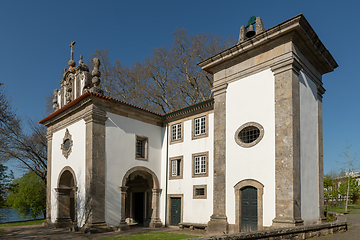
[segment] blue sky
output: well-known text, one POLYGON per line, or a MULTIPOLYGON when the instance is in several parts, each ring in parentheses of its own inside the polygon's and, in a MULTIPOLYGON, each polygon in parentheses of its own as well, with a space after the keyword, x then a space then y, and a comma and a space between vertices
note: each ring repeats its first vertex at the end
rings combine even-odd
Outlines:
POLYGON ((60 79, 70 57, 70 42, 75 39, 75 61, 78 62, 81 53, 86 61, 95 49, 108 48, 112 60, 119 59, 123 65, 131 65, 137 61, 141 61, 152 52, 153 48, 171 44, 172 32, 177 29, 187 29, 190 34, 211 33, 226 38, 231 35, 238 37, 240 26, 245 25, 251 16, 261 16, 266 29, 284 21, 302 12, 323 43, 333 56, 339 65, 335 71, 322 76, 326 91, 323 101, 324 139, 324 173, 339 168, 335 161, 339 159, 339 155, 347 141, 351 144, 353 152, 360 151, 359 136, 360 130, 358 105, 360 84, 359 77, 355 70, 359 70, 359 28, 360 18, 358 1, 293 1, 289 0, 267 1, 236 1, 216 0, 198 1, 194 0, 170 1, 75 1, 35 1, 0 0, 0 82, 4 83, 7 95, 11 97, 13 106, 17 111, 18 115, 39 120, 44 117, 45 99, 48 94, 58 87, 60 79))

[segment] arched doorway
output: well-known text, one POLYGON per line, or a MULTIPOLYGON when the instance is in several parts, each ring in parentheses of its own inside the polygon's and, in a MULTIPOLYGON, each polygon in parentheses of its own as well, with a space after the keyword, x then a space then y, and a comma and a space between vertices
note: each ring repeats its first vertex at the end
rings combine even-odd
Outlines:
POLYGON ((120 225, 124 225, 126 223, 130 225, 135 225, 154 227, 161 227, 162 225, 159 215, 159 201, 161 190, 159 187, 158 179, 154 172, 145 167, 138 166, 131 169, 124 175, 123 182, 121 188, 122 195, 121 202, 121 221, 120 225))
POLYGON ((247 179, 239 182, 234 186, 235 196, 235 224, 237 232, 253 231, 262 230, 263 228, 263 191, 264 185, 256 180, 251 179, 247 179))
POLYGON ((73 170, 69 167, 65 167, 59 175, 58 184, 58 188, 54 189, 57 191, 57 217, 55 223, 55 227, 68 227, 73 225, 77 223, 76 199, 77 185, 75 175, 73 170))

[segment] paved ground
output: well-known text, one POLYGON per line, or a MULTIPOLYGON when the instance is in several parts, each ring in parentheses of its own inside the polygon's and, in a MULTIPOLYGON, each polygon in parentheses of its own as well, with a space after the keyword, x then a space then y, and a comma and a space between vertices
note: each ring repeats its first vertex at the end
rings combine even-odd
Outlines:
POLYGON ((309 238, 312 240, 359 240, 360 238, 360 214, 348 214, 346 215, 348 226, 348 231, 343 233, 339 233, 331 235, 323 236, 324 237, 309 238))
MULTIPOLYGON (((132 227, 130 231, 122 232, 113 232, 98 234, 85 234, 78 232, 71 232, 66 229, 57 229, 47 228, 37 225, 33 226, 6 227, 0 228, 4 232, 0 234, 0 239, 30 239, 61 240, 70 239, 74 240, 97 239, 109 237, 114 237, 124 235, 129 235, 143 233, 163 231, 180 233, 185 234, 189 234, 201 236, 205 236, 205 232, 198 230, 193 231, 189 230, 178 230, 178 228, 164 228, 152 229, 148 228, 132 227)), ((360 240, 360 214, 352 214, 350 215, 346 215, 348 223, 348 231, 344 233, 337 233, 337 234, 314 238, 311 238, 311 240, 329 240, 327 239, 336 240, 360 240)))
POLYGON ((120 236, 123 235, 128 235, 144 233, 153 232, 163 232, 165 231, 170 232, 174 232, 182 234, 187 234, 203 236, 205 232, 201 231, 180 230, 177 228, 159 228, 155 229, 139 227, 131 227, 130 231, 120 232, 113 232, 97 234, 85 234, 78 232, 72 232, 66 229, 58 229, 46 228, 40 225, 34 225, 30 226, 8 227, 1 227, 0 230, 4 231, 0 235, 0 239, 30 239, 61 240, 69 239, 74 240, 97 239, 120 236))

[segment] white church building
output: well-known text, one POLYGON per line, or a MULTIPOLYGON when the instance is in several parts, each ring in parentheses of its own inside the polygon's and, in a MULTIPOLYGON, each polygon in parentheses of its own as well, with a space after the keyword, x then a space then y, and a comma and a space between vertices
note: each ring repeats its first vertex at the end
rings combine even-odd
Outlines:
POLYGON ((98 59, 94 59, 94 69, 91 74, 81 59, 77 67, 73 59, 73 42, 71 59, 62 79, 60 89, 55 91, 54 105, 55 111, 39 122, 47 127, 48 150, 47 181, 47 223, 60 227, 76 226, 90 231, 103 228, 126 230, 133 224, 156 227, 173 225, 203 227, 210 233, 215 234, 314 224, 324 221, 323 196, 323 162, 322 97, 324 93, 322 75, 334 70, 338 65, 305 18, 300 14, 265 31, 260 18, 252 19, 247 27, 241 27, 239 43, 198 64, 201 68, 214 76, 212 99, 163 115, 102 95, 98 59))

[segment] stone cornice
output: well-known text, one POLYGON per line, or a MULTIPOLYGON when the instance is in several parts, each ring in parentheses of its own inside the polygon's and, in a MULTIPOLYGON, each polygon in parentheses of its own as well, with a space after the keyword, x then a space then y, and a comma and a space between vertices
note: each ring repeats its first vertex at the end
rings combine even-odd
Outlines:
POLYGON ((170 122, 175 121, 182 118, 185 118, 191 115, 194 115, 208 111, 214 110, 213 109, 214 105, 214 101, 215 100, 211 99, 204 102, 199 103, 192 106, 191 106, 163 115, 163 121, 167 123, 170 122))
POLYGON ((204 70, 213 74, 218 65, 225 63, 238 56, 255 49, 259 49, 259 46, 269 44, 270 41, 273 42, 287 35, 292 36, 296 35, 296 36, 299 41, 295 40, 298 44, 301 51, 305 53, 309 57, 311 62, 316 65, 316 69, 320 69, 320 73, 322 74, 333 71, 338 65, 329 52, 322 43, 310 25, 302 14, 300 14, 261 33, 257 34, 253 37, 211 57, 197 64, 204 70))

